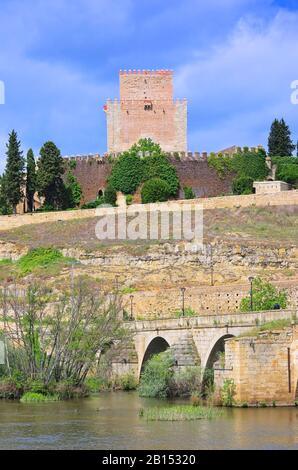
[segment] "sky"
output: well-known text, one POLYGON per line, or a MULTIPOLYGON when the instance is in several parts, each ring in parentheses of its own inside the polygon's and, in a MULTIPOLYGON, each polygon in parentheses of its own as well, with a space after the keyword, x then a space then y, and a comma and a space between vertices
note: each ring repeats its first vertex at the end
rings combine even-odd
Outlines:
POLYGON ((44 141, 53 140, 64 155, 102 153, 106 152, 106 125, 103 105, 107 98, 118 97, 119 69, 173 69, 175 97, 188 99, 188 151, 216 151, 232 145, 244 146, 267 145, 268 132, 273 119, 283 117, 291 128, 294 141, 298 140, 298 106, 291 103, 291 83, 298 78, 298 0, 150 0, 0 0, 0 99, 4 84, 5 103, 0 105, 0 171, 4 170, 7 135, 14 128, 17 132, 25 153, 31 146, 37 156, 44 141))

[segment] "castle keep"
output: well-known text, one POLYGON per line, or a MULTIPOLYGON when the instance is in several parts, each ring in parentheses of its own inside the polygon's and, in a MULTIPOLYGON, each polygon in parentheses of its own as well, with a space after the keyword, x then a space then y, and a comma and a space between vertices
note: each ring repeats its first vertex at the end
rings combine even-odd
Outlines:
POLYGON ((104 107, 107 119, 107 153, 121 152, 128 149, 141 138, 150 138, 155 142, 159 143, 164 151, 175 152, 187 152, 187 100, 173 100, 173 72, 168 70, 158 70, 154 71, 146 70, 141 70, 120 71, 120 99, 112 100, 108 99, 104 107))

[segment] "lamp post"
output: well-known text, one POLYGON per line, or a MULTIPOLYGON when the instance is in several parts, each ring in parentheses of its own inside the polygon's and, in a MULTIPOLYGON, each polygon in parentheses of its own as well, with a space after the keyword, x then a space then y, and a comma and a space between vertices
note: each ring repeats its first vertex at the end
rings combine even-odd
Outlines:
POLYGON ((254 278, 253 276, 249 276, 248 281, 249 279, 250 285, 250 310, 253 311, 253 284, 254 278))
POLYGON ((185 293, 186 289, 185 287, 181 287, 182 300, 182 315, 184 318, 185 314, 185 293))
POLYGON ((211 286, 214 286, 214 272, 213 255, 213 246, 210 242, 209 246, 210 262, 210 282, 211 286))
POLYGON ((120 275, 118 274, 116 274, 115 277, 115 285, 116 291, 118 294, 119 288, 119 279, 120 275))
POLYGON ((134 297, 131 293, 130 298, 130 320, 133 321, 133 299, 134 297))

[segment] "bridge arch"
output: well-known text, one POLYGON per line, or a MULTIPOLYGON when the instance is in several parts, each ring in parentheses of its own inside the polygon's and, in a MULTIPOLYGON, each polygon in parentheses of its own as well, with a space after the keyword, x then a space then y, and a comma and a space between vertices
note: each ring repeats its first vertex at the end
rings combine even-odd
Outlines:
POLYGON ((149 343, 145 351, 141 365, 140 370, 140 374, 143 371, 145 364, 153 355, 158 354, 165 351, 169 348, 170 348, 170 345, 166 339, 160 336, 155 336, 149 343))
POLYGON ((225 341, 226 339, 234 337, 234 335, 232 334, 227 334, 229 333, 222 335, 218 338, 216 340, 211 346, 208 351, 206 355, 205 369, 211 369, 213 368, 213 364, 218 360, 218 354, 225 351, 225 341))

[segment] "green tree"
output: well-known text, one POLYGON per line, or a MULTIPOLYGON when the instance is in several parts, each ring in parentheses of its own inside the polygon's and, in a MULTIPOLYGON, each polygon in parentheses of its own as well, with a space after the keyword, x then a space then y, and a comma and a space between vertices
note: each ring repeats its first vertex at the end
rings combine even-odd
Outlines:
POLYGON ((26 166, 26 194, 28 209, 29 212, 32 212, 34 207, 34 194, 36 190, 36 168, 34 156, 33 151, 32 149, 29 149, 27 153, 26 166))
POLYGON ((152 178, 144 183, 141 192, 142 203, 150 203, 167 201, 171 195, 171 192, 169 184, 166 181, 159 178, 152 178))
POLYGON ((294 187, 298 187, 298 164, 285 164, 280 167, 277 172, 277 177, 278 179, 286 182, 294 186, 294 187))
POLYGON ((113 206, 115 206, 116 205, 117 195, 116 191, 111 185, 107 185, 104 192, 104 202, 113 206))
POLYGON ((9 205, 11 205, 15 214, 16 212, 16 206, 21 200, 23 196, 24 176, 24 169, 25 161, 24 163, 23 153, 20 148, 20 142, 17 137, 17 133, 13 129, 9 136, 9 140, 7 146, 7 159, 5 171, 5 180, 6 182, 5 187, 7 191, 6 197, 9 205))
POLYGON ((8 191, 5 174, 1 176, 0 177, 0 214, 3 215, 11 214, 12 213, 12 209, 8 201, 7 196, 8 191))
POLYGON ((162 150, 159 144, 152 141, 152 139, 148 138, 145 138, 141 139, 135 144, 131 147, 131 151, 137 153, 142 152, 144 157, 146 152, 150 154, 161 154, 162 150))
POLYGON ((40 151, 40 158, 38 162, 37 179, 37 186, 39 194, 45 198, 45 205, 50 206, 54 209, 62 209, 65 198, 65 189, 62 177, 65 169, 63 159, 59 150, 53 142, 46 142, 42 147, 40 151))
POLYGON ((179 186, 179 179, 177 174, 176 169, 170 162, 167 157, 164 153, 155 153, 144 157, 143 163, 144 165, 144 173, 143 180, 149 180, 154 178, 158 178, 164 181, 168 184, 169 189, 169 193, 168 197, 171 196, 176 197, 179 186))
POLYGON ((253 178, 252 178, 248 176, 241 176, 233 180, 232 187, 234 195, 235 194, 241 195, 242 194, 249 194, 253 193, 253 178))
MULTIPOLYGON (((273 310, 277 303, 283 309, 287 307, 287 293, 283 290, 279 290, 269 282, 266 282, 259 278, 256 278, 253 282, 253 311, 273 310)), ((247 312, 251 310, 250 301, 250 295, 241 300, 240 307, 240 311, 247 312)))
POLYGON ((126 194, 130 194, 135 192, 137 188, 140 184, 143 178, 143 162, 140 158, 135 151, 127 151, 123 152, 113 164, 112 170, 108 182, 116 191, 120 191, 126 194))
POLYGON ((291 132, 288 126, 283 119, 280 120, 276 119, 272 123, 268 140, 268 152, 271 157, 276 156, 291 156, 295 146, 292 141, 291 136, 291 132))
POLYGON ((128 151, 124 152, 114 161, 111 173, 108 182, 116 191, 120 191, 127 195, 135 192, 142 182, 155 178, 163 180, 168 184, 169 190, 169 196, 176 196, 179 186, 179 179, 176 170, 158 144, 154 143, 151 139, 141 139, 138 143, 132 146, 128 151))
POLYGON ((73 173, 69 171, 67 174, 66 178, 65 187, 65 193, 66 191, 65 199, 63 204, 64 208, 73 208, 79 206, 82 196, 82 189, 76 177, 73 173))

